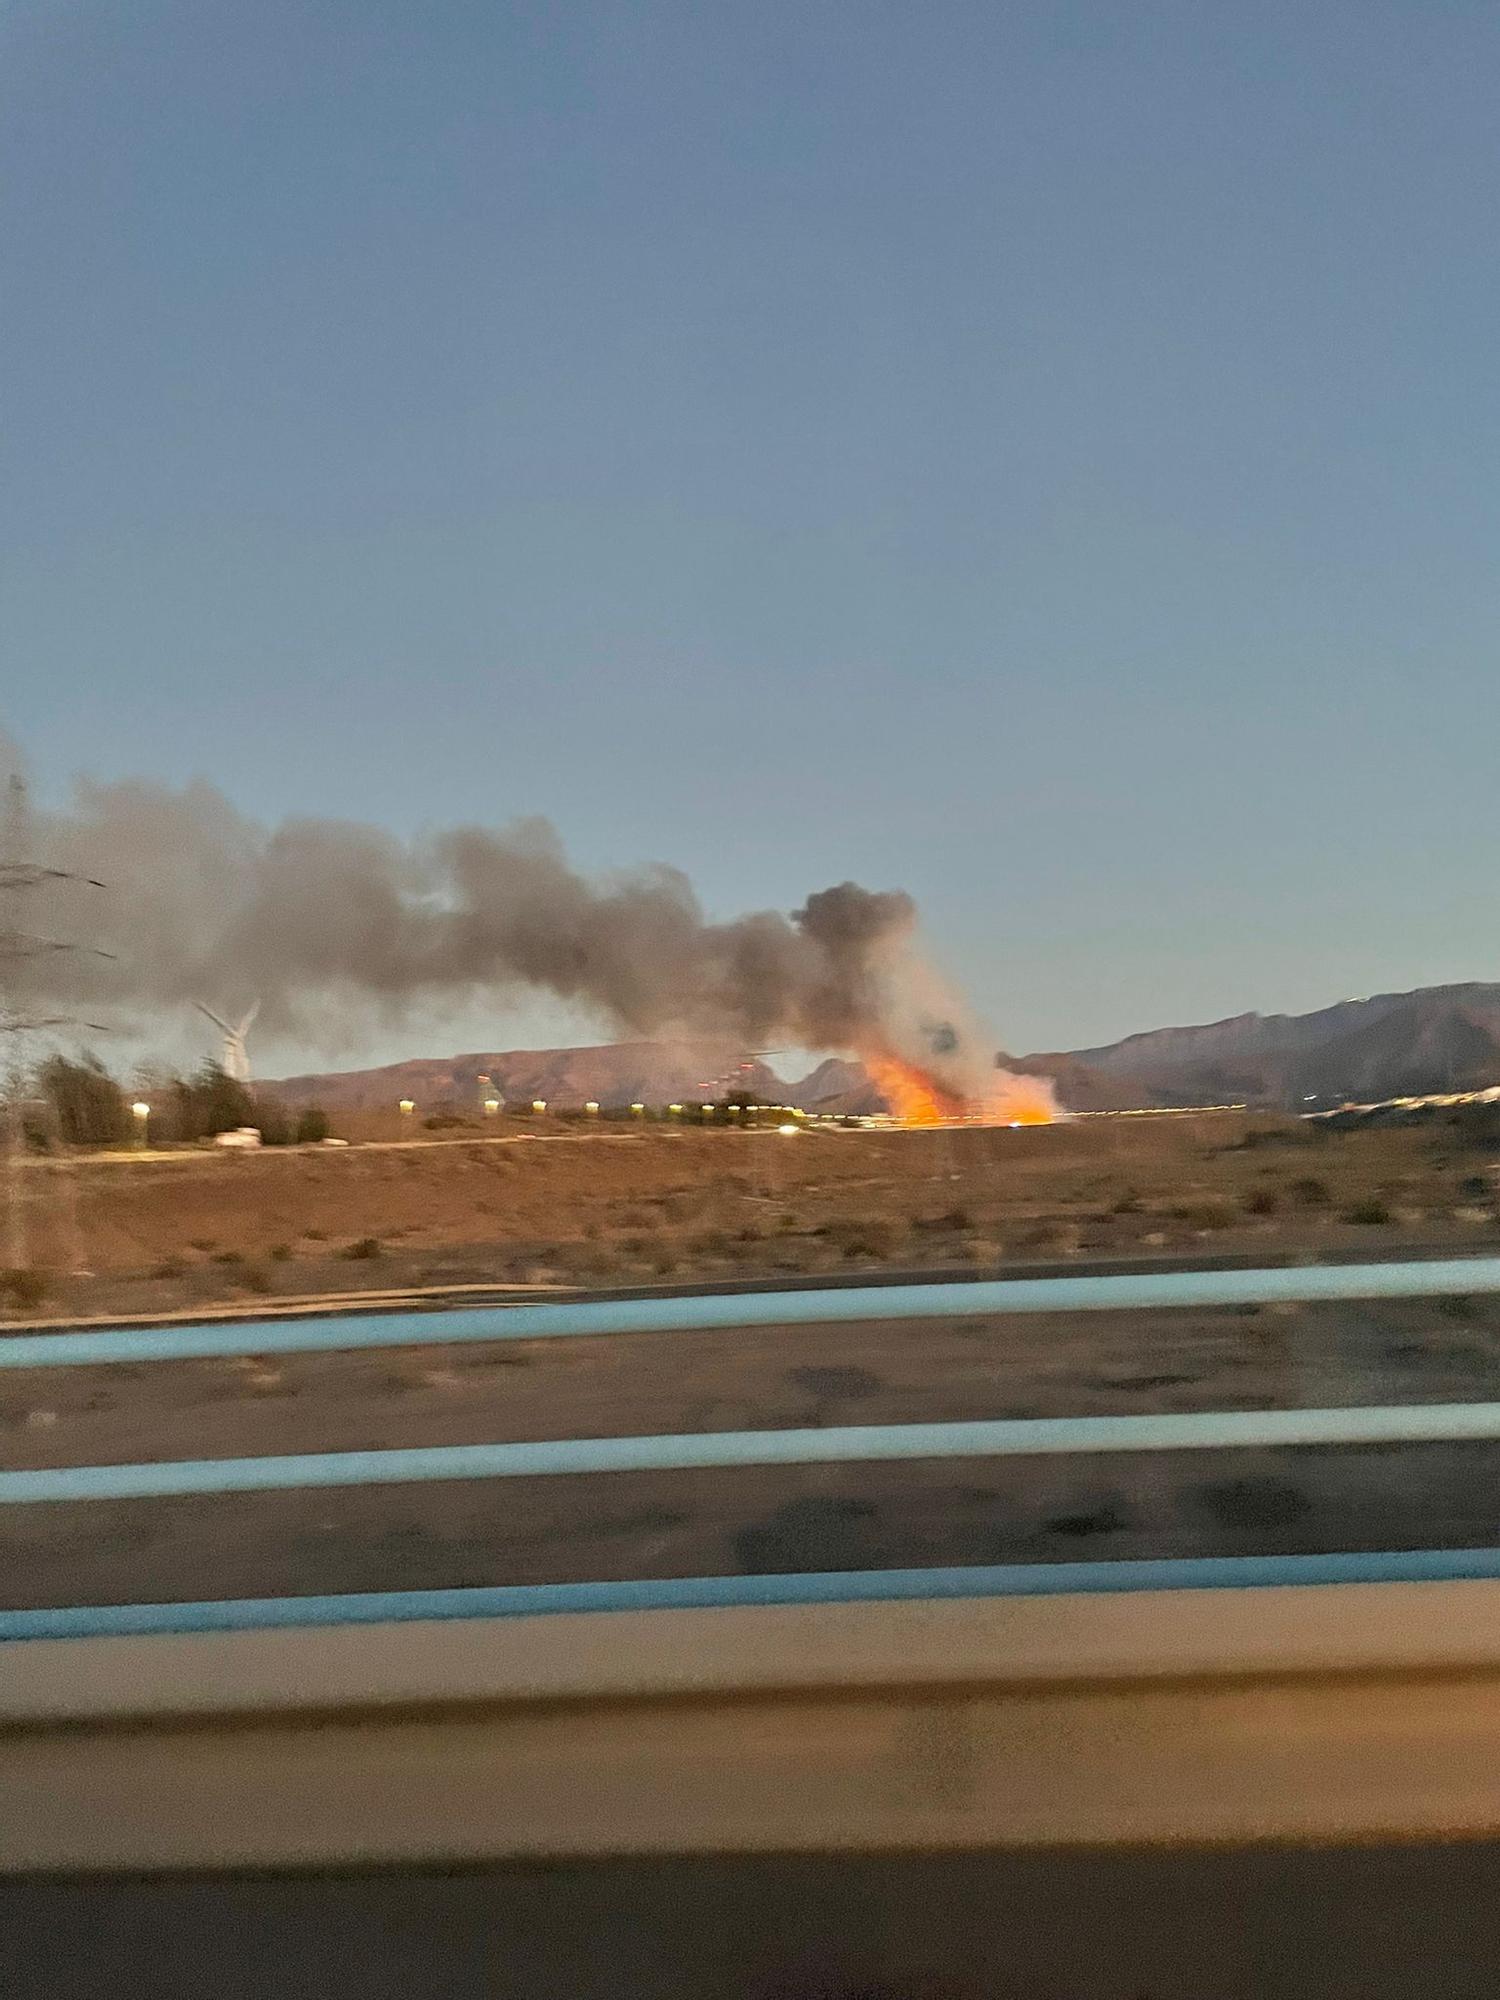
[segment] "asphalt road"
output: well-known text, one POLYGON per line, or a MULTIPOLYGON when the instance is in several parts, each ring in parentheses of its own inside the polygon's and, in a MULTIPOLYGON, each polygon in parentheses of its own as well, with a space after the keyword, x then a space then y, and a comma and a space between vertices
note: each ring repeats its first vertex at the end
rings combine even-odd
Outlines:
POLYGON ((546 1864, 468 1872, 400 1872, 350 1877, 0 1883, 0 1990, 8 2000, 72 2000, 126 1993, 134 2000, 303 2000, 416 2000, 843 2000, 1452 2000, 1491 2000, 1500 1982, 1500 1844, 1353 1849, 676 1860, 546 1864))

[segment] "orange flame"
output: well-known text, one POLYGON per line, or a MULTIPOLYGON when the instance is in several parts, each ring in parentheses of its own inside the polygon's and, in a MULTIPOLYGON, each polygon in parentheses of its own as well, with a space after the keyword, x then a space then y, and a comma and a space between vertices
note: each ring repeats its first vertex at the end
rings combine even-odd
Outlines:
POLYGON ((1057 1121, 1059 1110, 1051 1082, 1048 1078, 1007 1072, 1003 1077, 997 1076, 996 1084, 982 1108, 981 1119, 982 1123, 1029 1126, 1048 1125, 1057 1121))
POLYGON ((967 1100, 949 1091, 921 1069, 886 1051, 862 1051, 861 1060, 895 1119, 906 1127, 931 1127, 950 1122, 969 1122, 990 1125, 1043 1125, 1055 1122, 1058 1112, 1051 1084, 1046 1078, 1005 1073, 997 1074, 993 1088, 980 1101, 967 1100))
POLYGON ((862 1057, 863 1064, 895 1118, 906 1126, 933 1126, 964 1115, 966 1108, 962 1100, 949 1094, 917 1068, 888 1053, 866 1052, 862 1057))

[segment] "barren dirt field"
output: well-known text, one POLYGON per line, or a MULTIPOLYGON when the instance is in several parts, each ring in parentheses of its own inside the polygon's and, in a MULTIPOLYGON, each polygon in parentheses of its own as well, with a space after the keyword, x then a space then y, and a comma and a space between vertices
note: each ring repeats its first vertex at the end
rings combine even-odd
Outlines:
POLYGON ((32 1234, 45 1269, 43 1298, 10 1304, 15 1321, 59 1314, 148 1314, 323 1293, 469 1284, 612 1286, 905 1269, 988 1270, 1003 1264, 1130 1256, 1334 1254, 1414 1246, 1480 1250, 1500 1242, 1488 1153, 1446 1128, 1334 1132, 1296 1120, 1233 1115, 1093 1120, 1030 1130, 723 1132, 652 1127, 236 1154, 208 1151, 32 1162, 25 1177, 32 1234))
MULTIPOLYGON (((41 1311, 148 1314, 343 1290, 471 1283, 593 1285, 901 1269, 993 1270, 1131 1256, 1271 1256, 1493 1249, 1499 1239, 1485 1155, 1427 1131, 1324 1134, 1300 1125, 1231 1118, 1092 1122, 1041 1132, 646 1134, 99 1162, 77 1169, 78 1217, 97 1275, 59 1280, 41 1311)), ((0 1602, 13 1606, 376 1589, 1201 1553, 1263 1553, 1494 1542, 1496 1448, 1472 1444, 596 1475, 0 1509, 0 1602)), ((0 1378, 0 1459, 13 1467, 702 1430, 1490 1397, 1500 1394, 1500 1301, 1463 1295, 1413 1302, 860 1323, 5 1372, 0 1378)))

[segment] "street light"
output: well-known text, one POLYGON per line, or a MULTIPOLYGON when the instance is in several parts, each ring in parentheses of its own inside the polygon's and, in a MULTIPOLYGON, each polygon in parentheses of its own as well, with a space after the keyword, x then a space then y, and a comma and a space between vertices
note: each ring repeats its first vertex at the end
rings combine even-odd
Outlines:
POLYGON ((587 1100, 584 1106, 585 1113, 591 1116, 597 1116, 600 1111, 600 1105, 598 1101, 592 1100, 587 1100))
POLYGON ((415 1113, 415 1101, 408 1098, 399 1099, 398 1109, 403 1118, 409 1118, 415 1113))
POLYGON ((547 1109, 547 1102, 544 1100, 533 1100, 531 1107, 533 1114, 537 1115, 541 1115, 545 1113, 547 1109))
POLYGON ((131 1104, 131 1110, 134 1120, 134 1142, 137 1147, 143 1147, 147 1144, 148 1124, 151 1108, 148 1102, 137 1101, 131 1104))
POLYGON ((487 1097, 484 1101, 484 1110, 487 1116, 496 1116, 501 1108, 501 1100, 496 1097, 487 1097))

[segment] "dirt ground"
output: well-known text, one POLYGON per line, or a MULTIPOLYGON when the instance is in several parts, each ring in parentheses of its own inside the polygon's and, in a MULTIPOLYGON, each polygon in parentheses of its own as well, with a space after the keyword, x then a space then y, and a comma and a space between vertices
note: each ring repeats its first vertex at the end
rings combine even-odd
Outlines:
POLYGON ((25 1176, 29 1233, 42 1274, 33 1285, 0 1289, 0 1315, 151 1314, 312 1293, 485 1283, 591 1286, 898 1269, 991 1269, 1002 1263, 1127 1255, 1333 1253, 1417 1245, 1479 1250, 1500 1243, 1489 1155, 1442 1128, 1334 1132, 1299 1121, 1234 1114, 1185 1118, 1098 1118, 1033 1130, 739 1132, 647 1129, 235 1154, 207 1151, 32 1162, 25 1176))

